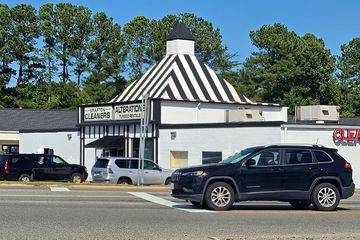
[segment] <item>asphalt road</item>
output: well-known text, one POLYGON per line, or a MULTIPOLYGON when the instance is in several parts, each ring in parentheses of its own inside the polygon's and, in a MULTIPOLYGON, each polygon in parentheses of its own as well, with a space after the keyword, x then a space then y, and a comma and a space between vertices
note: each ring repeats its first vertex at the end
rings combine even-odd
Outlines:
POLYGON ((360 193, 355 194, 352 198, 342 201, 339 210, 335 212, 318 212, 311 208, 307 210, 293 210, 287 203, 273 202, 246 202, 235 205, 233 210, 222 212, 214 212, 195 209, 188 203, 170 197, 170 191, 166 189, 117 189, 113 190, 99 189, 51 189, 47 187, 0 187, 0 239, 150 239, 225 239, 229 240, 250 239, 360 239, 360 193))

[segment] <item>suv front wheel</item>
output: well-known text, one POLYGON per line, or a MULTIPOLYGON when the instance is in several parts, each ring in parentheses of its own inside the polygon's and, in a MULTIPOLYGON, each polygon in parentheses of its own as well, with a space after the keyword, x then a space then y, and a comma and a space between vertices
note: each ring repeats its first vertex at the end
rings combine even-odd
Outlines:
POLYGON ((340 200, 340 194, 338 189, 333 184, 327 183, 322 183, 317 185, 314 189, 312 193, 312 202, 315 208, 321 211, 332 211, 336 210, 340 200))
POLYGON ((77 173, 76 173, 72 174, 72 175, 70 179, 70 182, 75 183, 81 183, 83 182, 83 178, 81 174, 77 173))
POLYGON ((210 185, 207 189, 205 195, 205 202, 207 206, 211 209, 219 211, 222 211, 227 210, 232 207, 234 200, 234 191, 232 187, 228 184, 224 182, 215 182, 210 185))

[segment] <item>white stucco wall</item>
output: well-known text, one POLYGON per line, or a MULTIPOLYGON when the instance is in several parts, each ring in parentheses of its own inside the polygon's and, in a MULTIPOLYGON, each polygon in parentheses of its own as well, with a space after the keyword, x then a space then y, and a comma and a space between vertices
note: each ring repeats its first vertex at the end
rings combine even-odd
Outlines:
POLYGON ((174 39, 176 40, 167 41, 166 44, 166 55, 179 54, 195 55, 194 54, 195 41, 188 40, 174 39))
POLYGON ((308 126, 304 125, 282 125, 282 143, 299 143, 316 144, 320 144, 327 147, 334 148, 338 149, 338 153, 351 163, 353 171, 353 179, 357 187, 360 187, 360 144, 339 144, 334 142, 333 137, 333 131, 337 128, 341 127, 347 129, 359 129, 359 126, 341 126, 335 125, 331 126, 327 125, 322 125, 316 126, 312 125, 308 126))
POLYGON ((43 153, 44 148, 49 148, 54 149, 54 154, 60 156, 69 163, 76 164, 80 164, 80 137, 79 132, 75 131, 67 132, 48 132, 44 133, 40 132, 30 133, 20 133, 19 150, 20 153, 43 153), (71 134, 71 139, 69 139, 68 134, 71 134))
POLYGON ((217 151, 222 152, 222 157, 225 158, 247 147, 259 145, 272 144, 280 143, 280 127, 233 127, 231 128, 209 128, 187 129, 161 129, 159 132, 159 165, 165 168, 170 168, 170 151, 188 151, 188 164, 189 166, 202 164, 202 151, 217 151), (176 138, 172 141, 170 132, 176 132, 176 138))
POLYGON ((225 112, 230 109, 249 108, 253 109, 260 110, 265 121, 287 121, 287 108, 285 107, 268 106, 252 105, 228 104, 200 103, 188 102, 161 101, 161 122, 164 124, 171 124, 200 123, 221 123, 225 122, 225 112))

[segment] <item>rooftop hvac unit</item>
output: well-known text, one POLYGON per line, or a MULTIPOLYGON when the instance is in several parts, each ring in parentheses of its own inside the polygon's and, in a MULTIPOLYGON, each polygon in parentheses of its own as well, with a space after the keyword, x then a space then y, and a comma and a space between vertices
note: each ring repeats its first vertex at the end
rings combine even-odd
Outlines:
POLYGON ((261 115, 259 110, 251 109, 235 109, 233 110, 226 110, 225 115, 225 121, 228 122, 251 122, 264 121, 264 119, 261 115))
POLYGON ((299 106, 295 107, 295 118, 296 120, 305 121, 339 121, 339 111, 338 113, 339 108, 338 106, 322 105, 312 105, 308 106, 299 106))

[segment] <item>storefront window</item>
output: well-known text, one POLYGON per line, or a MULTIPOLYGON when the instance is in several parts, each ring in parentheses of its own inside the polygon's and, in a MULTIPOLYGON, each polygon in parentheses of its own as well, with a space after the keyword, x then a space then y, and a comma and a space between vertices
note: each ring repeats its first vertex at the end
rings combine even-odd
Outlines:
POLYGON ((170 167, 173 168, 178 168, 187 167, 188 165, 188 152, 186 151, 170 151, 170 167))
MULTIPOLYGON (((145 159, 153 160, 153 139, 149 138, 148 137, 145 141, 145 148, 144 155, 145 159)), ((138 138, 134 138, 133 141, 133 154, 132 156, 136 158, 137 157, 139 157, 139 149, 140 139, 138 138)))
POLYGON ((123 157, 125 156, 124 151, 124 149, 115 148, 111 148, 109 149, 103 149, 102 156, 106 157, 110 156, 119 157, 123 157))
POLYGON ((222 152, 202 152, 202 164, 218 163, 219 162, 222 160, 222 152))
POLYGON ((2 149, 1 149, 2 151, 0 152, 7 153, 18 153, 19 151, 19 145, 2 145, 2 149))

